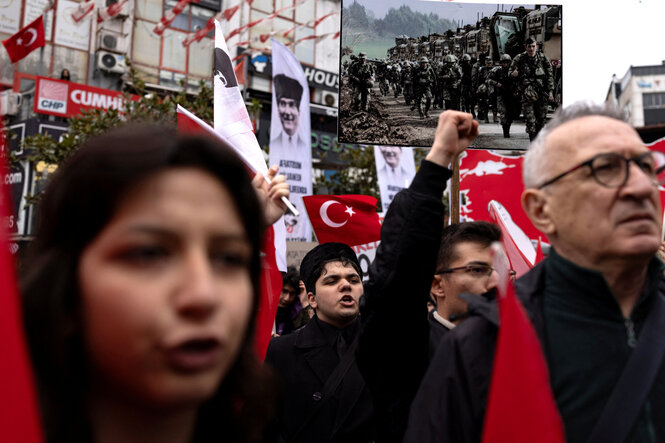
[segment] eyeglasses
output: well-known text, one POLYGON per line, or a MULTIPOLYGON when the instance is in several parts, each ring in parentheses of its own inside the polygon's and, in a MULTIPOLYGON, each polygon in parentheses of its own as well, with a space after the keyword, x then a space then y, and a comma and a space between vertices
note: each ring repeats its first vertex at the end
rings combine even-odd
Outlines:
POLYGON ((650 151, 636 157, 627 158, 619 154, 613 153, 599 154, 584 162, 562 173, 538 186, 538 190, 553 183, 571 173, 583 167, 588 166, 594 179, 601 185, 610 188, 617 188, 623 186, 628 179, 629 175, 630 163, 634 162, 640 169, 645 174, 657 185, 665 183, 665 153, 657 151, 650 151))
POLYGON ((436 272, 435 274, 445 274, 452 273, 458 271, 463 271, 469 275, 476 278, 485 277, 489 277, 495 269, 489 265, 473 264, 468 265, 452 268, 447 269, 436 272))

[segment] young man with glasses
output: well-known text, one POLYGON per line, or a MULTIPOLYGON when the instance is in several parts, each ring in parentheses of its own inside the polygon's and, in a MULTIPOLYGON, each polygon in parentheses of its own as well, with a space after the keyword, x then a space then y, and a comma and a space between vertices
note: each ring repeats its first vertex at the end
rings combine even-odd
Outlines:
MULTIPOLYGON (((606 441, 665 441, 665 368, 663 364, 665 315, 662 263, 654 257, 661 243, 661 216, 658 185, 665 183, 665 155, 648 150, 634 129, 629 126, 618 111, 601 106, 578 104, 559 110, 539 134, 527 153, 524 164, 523 208, 535 226, 547 235, 552 247, 549 257, 516 282, 516 290, 539 336, 548 366, 551 387, 569 442, 606 441)), ((443 339, 413 403, 405 442, 480 442, 497 332, 496 311, 472 316, 443 339)))
POLYGON ((428 318, 430 326, 429 342, 430 360, 443 336, 467 317, 468 303, 459 295, 464 294, 482 295, 496 287, 498 277, 492 266, 491 243, 500 241, 501 233, 497 226, 487 222, 477 221, 449 225, 443 228, 435 273, 432 280, 430 292, 436 298, 436 309, 429 313, 428 318))

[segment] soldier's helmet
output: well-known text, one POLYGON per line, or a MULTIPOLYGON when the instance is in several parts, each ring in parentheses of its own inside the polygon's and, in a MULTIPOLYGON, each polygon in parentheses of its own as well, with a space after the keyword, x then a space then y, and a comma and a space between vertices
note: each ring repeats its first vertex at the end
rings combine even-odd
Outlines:
POLYGON ((464 55, 463 53, 462 60, 465 61, 471 61, 471 56, 469 54, 465 53, 464 55))
POLYGON ((511 56, 508 54, 503 54, 500 58, 500 62, 511 62, 512 60, 511 56))
POLYGON ((428 58, 424 56, 422 57, 421 57, 419 61, 421 62, 419 63, 429 63, 428 58))
POLYGON ((358 56, 358 57, 362 59, 366 59, 366 53, 364 52, 360 52, 358 56))
POLYGON ((449 54, 445 56, 445 63, 454 63, 456 62, 456 58, 454 55, 450 54, 449 54))

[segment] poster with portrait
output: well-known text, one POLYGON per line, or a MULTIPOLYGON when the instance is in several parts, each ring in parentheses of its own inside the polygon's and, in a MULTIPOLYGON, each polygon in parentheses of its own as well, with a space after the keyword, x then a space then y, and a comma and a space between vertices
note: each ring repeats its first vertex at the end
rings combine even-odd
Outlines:
POLYGON ((271 122, 270 133, 270 163, 279 165, 281 173, 285 175, 290 188, 291 200, 301 214, 297 217, 290 213, 284 216, 288 241, 311 241, 312 231, 302 199, 303 196, 312 194, 311 128, 310 123, 309 88, 302 66, 292 52, 282 44, 272 38, 272 71, 273 77, 271 122))
POLYGON ((382 209, 383 212, 387 211, 390 204, 397 193, 401 190, 409 186, 415 175, 415 166, 413 149, 399 146, 374 146, 374 152, 377 175, 377 179, 380 193, 382 209))
POLYGON ((562 29, 563 7, 559 4, 520 4, 409 0, 342 0, 341 46, 345 49, 341 62, 340 98, 338 136, 341 143, 355 143, 428 147, 432 144, 439 114, 444 110, 452 109, 472 113, 480 126, 480 136, 472 142, 473 147, 509 150, 525 150, 532 138, 562 103, 562 29))

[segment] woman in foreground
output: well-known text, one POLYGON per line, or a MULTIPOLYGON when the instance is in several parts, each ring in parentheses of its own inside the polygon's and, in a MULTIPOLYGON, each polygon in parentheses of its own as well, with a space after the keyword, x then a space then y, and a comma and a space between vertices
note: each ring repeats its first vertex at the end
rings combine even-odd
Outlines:
POLYGON ((160 126, 127 126, 86 142, 58 171, 42 199, 39 224, 23 286, 25 324, 36 378, 47 442, 157 442, 260 441, 273 406, 267 378, 253 354, 253 330, 258 297, 261 241, 264 228, 284 212, 279 197, 288 195, 288 184, 271 168, 272 187, 259 176, 252 183, 243 164, 230 149, 211 139, 181 136, 160 126))

